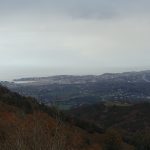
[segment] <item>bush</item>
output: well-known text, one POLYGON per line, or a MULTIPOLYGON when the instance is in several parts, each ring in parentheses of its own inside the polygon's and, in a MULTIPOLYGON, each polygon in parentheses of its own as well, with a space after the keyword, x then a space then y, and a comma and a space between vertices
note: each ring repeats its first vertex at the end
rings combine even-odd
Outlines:
POLYGON ((104 141, 103 149, 106 150, 121 150, 122 148, 122 142, 123 144, 122 139, 120 135, 117 131, 113 130, 108 130, 110 131, 107 131, 105 136, 104 141))
POLYGON ((140 132, 136 133, 134 137, 133 138, 133 143, 136 147, 136 150, 150 150, 150 131, 143 131, 145 132, 140 132))

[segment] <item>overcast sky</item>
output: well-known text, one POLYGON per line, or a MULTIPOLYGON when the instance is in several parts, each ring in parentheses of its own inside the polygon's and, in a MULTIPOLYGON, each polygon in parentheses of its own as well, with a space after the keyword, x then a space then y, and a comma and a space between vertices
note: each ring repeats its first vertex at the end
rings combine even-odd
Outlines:
POLYGON ((63 74, 100 74, 106 72, 120 72, 125 71, 150 69, 150 0, 0 0, 0 80, 8 80, 14 78, 33 76, 45 76, 63 74))

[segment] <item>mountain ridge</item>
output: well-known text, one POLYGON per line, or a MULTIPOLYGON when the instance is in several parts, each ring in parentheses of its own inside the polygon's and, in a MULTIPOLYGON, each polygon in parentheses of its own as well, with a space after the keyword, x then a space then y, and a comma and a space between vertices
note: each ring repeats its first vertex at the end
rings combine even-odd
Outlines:
POLYGON ((19 93, 25 96, 31 96, 48 105, 51 105, 53 102, 58 104, 63 109, 67 109, 77 107, 81 105, 87 104, 91 104, 103 101, 118 101, 124 103, 136 103, 140 101, 150 101, 150 70, 138 72, 130 72, 111 74, 113 73, 108 73, 98 76, 89 75, 85 76, 69 76, 67 75, 49 77, 39 78, 27 78, 20 79, 13 83, 7 82, 1 82, 1 84, 7 87, 11 90, 19 93))

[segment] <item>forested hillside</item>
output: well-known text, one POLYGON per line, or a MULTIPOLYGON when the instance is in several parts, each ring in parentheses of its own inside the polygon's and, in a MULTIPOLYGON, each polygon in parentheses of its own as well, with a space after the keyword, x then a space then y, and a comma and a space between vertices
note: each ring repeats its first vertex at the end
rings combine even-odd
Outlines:
POLYGON ((94 124, 104 129, 104 130, 113 129, 117 130, 122 136, 125 141, 129 143, 134 145, 137 149, 142 150, 149 150, 150 148, 150 103, 146 102, 142 103, 140 103, 132 105, 121 104, 117 103, 102 103, 91 105, 82 106, 82 107, 74 109, 70 111, 70 115, 77 118, 78 119, 87 122, 91 124, 94 124))
MULTIPOLYGON (((105 139, 109 138, 107 141, 110 139, 109 134, 113 134, 113 139, 116 138, 118 139, 114 141, 117 147, 125 149, 125 148, 132 149, 132 146, 124 143, 119 133, 115 131, 106 133, 90 132, 88 130, 88 125, 86 129, 80 128, 79 123, 77 126, 74 122, 70 117, 64 117, 60 112, 53 108, 49 108, 41 104, 38 104, 35 99, 23 97, 16 93, 13 93, 3 87, 0 87, 0 150, 100 150, 104 149, 105 143, 105 139)), ((112 143, 106 144, 108 145, 112 143)))
POLYGON ((92 104, 103 101, 117 101, 125 103, 134 103, 146 101, 150 101, 150 71, 142 71, 140 72, 136 72, 114 73, 109 73, 101 75, 89 76, 72 76, 64 75, 47 77, 35 78, 26 78, 15 80, 12 83, 8 82, 2 82, 3 85, 7 87, 11 90, 21 94, 21 95, 34 97, 41 102, 48 105, 54 102, 58 104, 62 109, 66 109, 78 107, 85 104, 92 104))
POLYGON ((150 130, 149 131, 150 122, 149 111, 150 103, 145 103, 128 106, 117 106, 102 104, 90 105, 75 109, 69 112, 62 112, 57 109, 53 107, 48 107, 42 104, 40 104, 33 98, 28 97, 23 97, 16 93, 11 92, 7 89, 3 87, 0 87, 0 149, 3 150, 70 150, 113 150, 127 150, 125 149, 132 150, 136 149, 141 150, 149 150, 150 130))

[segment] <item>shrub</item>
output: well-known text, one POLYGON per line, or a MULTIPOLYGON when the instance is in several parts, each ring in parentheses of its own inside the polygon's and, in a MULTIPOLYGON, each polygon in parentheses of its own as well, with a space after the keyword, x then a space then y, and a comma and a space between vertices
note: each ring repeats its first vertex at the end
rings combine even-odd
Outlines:
POLYGON ((121 150, 122 148, 122 142, 123 144, 122 139, 120 135, 117 131, 113 130, 108 130, 110 131, 107 131, 105 136, 104 141, 103 149, 106 150, 121 150))

